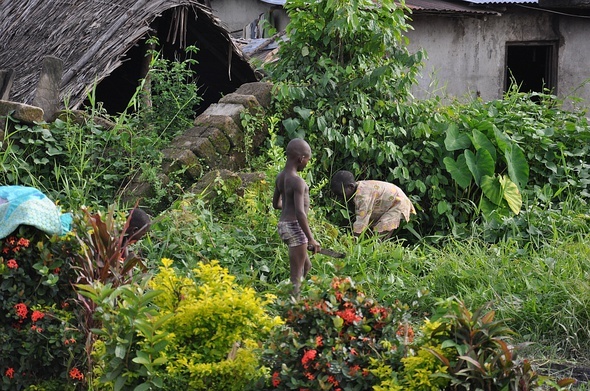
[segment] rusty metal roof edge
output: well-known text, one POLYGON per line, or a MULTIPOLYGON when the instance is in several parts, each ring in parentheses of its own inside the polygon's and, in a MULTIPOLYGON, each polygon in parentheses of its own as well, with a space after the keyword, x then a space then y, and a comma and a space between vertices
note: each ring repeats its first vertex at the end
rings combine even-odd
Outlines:
POLYGON ((405 5, 412 10, 413 13, 418 14, 436 14, 459 15, 501 15, 499 12, 482 7, 478 7, 473 5, 464 5, 442 0, 406 0, 405 5))

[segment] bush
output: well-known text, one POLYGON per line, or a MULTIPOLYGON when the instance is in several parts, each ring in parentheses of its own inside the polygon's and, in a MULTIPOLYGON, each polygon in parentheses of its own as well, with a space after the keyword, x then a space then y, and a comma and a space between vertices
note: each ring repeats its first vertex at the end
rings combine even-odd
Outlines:
POLYGON ((32 227, 22 226, 14 234, 0 241, 0 296, 3 300, 0 304, 0 373, 2 390, 13 390, 36 385, 46 390, 81 389, 85 382, 84 334, 78 328, 80 319, 76 301, 76 295, 70 283, 73 279, 72 260, 72 253, 75 249, 75 242, 70 235, 61 238, 48 236, 32 227), (54 387, 50 385, 58 383, 59 387, 54 387))
POLYGON ((262 360, 270 369, 271 376, 268 389, 286 390, 299 389, 367 390, 380 381, 370 369, 373 359, 394 361, 403 353, 396 335, 403 312, 384 307, 358 290, 351 279, 335 277, 332 281, 325 279, 312 279, 309 285, 304 287, 301 300, 283 302, 279 309, 286 324, 274 332, 266 344, 262 360))
POLYGON ((262 374, 254 348, 279 322, 279 318, 273 318, 266 313, 265 309, 272 297, 258 298, 254 290, 238 286, 231 275, 214 260, 207 264, 200 263, 190 276, 184 277, 172 269, 172 261, 164 259, 162 267, 151 283, 152 288, 164 292, 154 300, 160 311, 160 316, 170 316, 163 329, 173 334, 166 349, 167 365, 163 377, 177 388, 200 390, 230 390, 241 391, 251 382, 262 374))
POLYGON ((264 369, 260 368, 255 351, 258 341, 262 340, 279 321, 266 314, 265 308, 272 298, 258 298, 252 289, 239 287, 230 274, 215 261, 205 264, 200 262, 190 275, 185 275, 172 268, 172 260, 163 258, 159 272, 149 282, 149 287, 143 284, 121 286, 115 289, 101 285, 85 288, 85 294, 95 302, 97 309, 95 313, 102 325, 101 329, 93 331, 100 338, 94 345, 96 386, 100 385, 100 390, 109 389, 126 390, 151 388, 205 390, 241 390, 264 374, 264 369))

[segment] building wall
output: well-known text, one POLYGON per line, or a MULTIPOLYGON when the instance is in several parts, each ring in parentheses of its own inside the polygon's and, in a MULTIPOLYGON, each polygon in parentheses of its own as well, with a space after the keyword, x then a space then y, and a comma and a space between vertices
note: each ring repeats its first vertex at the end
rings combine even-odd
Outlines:
POLYGON ((583 98, 586 102, 586 107, 590 109, 590 19, 575 18, 569 17, 560 17, 560 26, 559 30, 564 43, 560 48, 558 61, 559 61, 558 69, 560 82, 559 91, 560 96, 566 96, 570 94, 583 98))
POLYGON ((257 0, 211 0, 211 6, 215 15, 227 26, 230 32, 241 32, 244 27, 254 21, 262 14, 267 12, 272 9, 275 20, 276 26, 279 31, 284 30, 288 21, 287 15, 282 6, 276 6, 257 0))
POLYGON ((590 106, 590 85, 581 86, 583 82, 590 78, 589 56, 590 50, 590 20, 565 16, 547 12, 516 12, 500 16, 472 17, 448 17, 440 15, 425 15, 415 14, 411 23, 415 30, 406 33, 410 41, 409 49, 414 51, 421 47, 426 50, 428 57, 423 68, 419 83, 414 92, 417 97, 426 97, 431 93, 461 97, 467 94, 471 96, 481 96, 485 101, 501 97, 504 89, 506 50, 506 42, 543 41, 558 40, 557 93, 564 98, 577 88, 577 95, 587 100, 586 107, 590 106))

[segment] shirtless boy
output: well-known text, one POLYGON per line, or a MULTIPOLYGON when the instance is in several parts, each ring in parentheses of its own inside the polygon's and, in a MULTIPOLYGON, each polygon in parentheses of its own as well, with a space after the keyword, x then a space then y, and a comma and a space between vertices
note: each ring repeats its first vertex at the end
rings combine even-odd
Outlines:
POLYGON ((309 208, 309 190, 307 184, 297 173, 305 168, 311 157, 311 147, 302 139, 296 138, 289 142, 286 149, 287 160, 285 167, 278 175, 275 182, 275 189, 273 197, 273 208, 282 210, 277 229, 280 237, 288 245, 290 265, 290 279, 293 286, 293 297, 298 298, 302 279, 306 276, 311 268, 311 262, 307 252, 309 246, 316 254, 320 249, 320 244, 314 239, 308 223, 307 215, 309 208))

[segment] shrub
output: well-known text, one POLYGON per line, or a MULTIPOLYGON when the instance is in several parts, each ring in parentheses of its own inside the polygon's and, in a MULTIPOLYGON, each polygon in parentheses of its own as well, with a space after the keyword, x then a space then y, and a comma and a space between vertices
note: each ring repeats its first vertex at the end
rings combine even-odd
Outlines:
POLYGON ((197 76, 193 69, 197 62, 193 57, 198 52, 198 48, 194 46, 189 46, 184 49, 184 53, 179 53, 184 59, 172 61, 167 59, 155 49, 159 43, 157 37, 152 37, 146 43, 154 48, 148 52, 150 59, 149 71, 140 88, 139 93, 140 100, 135 102, 140 109, 139 114, 142 123, 156 133, 152 135, 165 140, 170 140, 180 132, 186 131, 193 126, 194 109, 203 99, 198 95, 197 76))
POLYGON ((92 344, 88 348, 93 360, 92 365, 92 378, 89 382, 90 388, 102 391, 111 390, 134 390, 162 388, 163 381, 156 371, 157 367, 163 365, 166 360, 160 356, 166 344, 168 333, 160 329, 166 318, 156 321, 152 321, 157 314, 157 308, 153 306, 153 298, 160 293, 146 289, 146 281, 123 285, 114 288, 110 283, 103 285, 99 280, 90 285, 78 286, 79 292, 93 302, 94 318, 98 326, 90 330, 92 334, 88 337, 92 344))
POLYGON ((122 285, 115 289, 108 285, 83 288, 85 295, 93 300, 97 308, 95 315, 102 325, 101 330, 93 330, 99 339, 94 345, 94 354, 97 364, 94 372, 96 379, 93 384, 101 389, 138 390, 153 388, 204 390, 242 390, 250 383, 264 375, 264 369, 260 368, 255 351, 258 341, 262 340, 279 321, 266 314, 265 308, 272 298, 259 299, 251 288, 240 288, 231 275, 214 260, 207 264, 201 263, 188 275, 183 275, 173 268, 171 259, 163 259, 159 272, 146 284, 122 285))
MULTIPOLYGON (((431 328, 425 335, 428 340, 438 342, 440 347, 424 346, 422 348, 434 355, 446 368, 452 389, 467 390, 475 389, 488 390, 504 389, 509 390, 523 390, 540 389, 545 384, 561 387, 573 383, 573 379, 563 379, 556 383, 549 378, 538 375, 533 369, 529 361, 518 359, 519 347, 511 345, 514 332, 501 320, 496 320, 494 311, 481 307, 472 312, 461 301, 451 298, 440 303, 439 312, 433 317, 440 322, 439 327, 431 328)), ((407 369, 411 361, 407 360, 404 363, 407 369)))
POLYGON ((81 388, 85 383, 85 375, 84 335, 78 328, 79 317, 75 299, 76 295, 70 283, 73 279, 72 260, 72 253, 75 249, 75 242, 71 235, 64 237, 50 237, 32 227, 21 226, 14 234, 0 241, 0 296, 3 300, 0 304, 0 372, 2 390, 12 390, 35 386, 42 387, 32 389, 59 390, 81 388))
POLYGON ((242 391, 244 387, 262 374, 254 348, 279 322, 279 318, 273 318, 266 313, 265 308, 273 298, 269 296, 263 299, 258 298, 253 289, 240 287, 235 282, 235 278, 215 260, 207 264, 201 262, 190 276, 183 277, 172 269, 172 261, 164 259, 158 273, 151 282, 152 289, 162 290, 163 294, 155 298, 155 304, 160 308, 160 316, 171 316, 163 328, 172 334, 166 349, 167 365, 163 378, 178 388, 201 390, 229 390, 242 391))
POLYGON ((370 369, 372 359, 396 361, 403 353, 396 335, 403 313, 397 309, 391 309, 382 306, 359 291, 351 279, 335 277, 331 281, 326 279, 312 279, 302 294, 302 300, 283 302, 279 309, 285 322, 284 326, 276 330, 266 344, 262 360, 270 369, 271 376, 269 380, 268 389, 286 390, 297 389, 317 390, 321 389, 344 390, 368 390, 380 380, 370 369))

